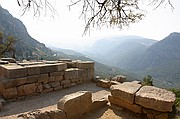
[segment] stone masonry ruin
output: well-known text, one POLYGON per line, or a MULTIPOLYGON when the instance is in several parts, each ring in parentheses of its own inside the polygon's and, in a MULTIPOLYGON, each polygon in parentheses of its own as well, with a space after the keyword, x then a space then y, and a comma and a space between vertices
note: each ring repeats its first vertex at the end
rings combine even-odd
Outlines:
POLYGON ((41 93, 45 93, 62 89, 70 87, 75 86, 89 80, 92 80, 94 76, 94 62, 88 61, 76 61, 66 60, 62 60, 60 61, 47 61, 31 62, 27 62, 11 63, 0 65, 0 77, 2 77, 1 81, 0 82, 0 95, 5 99, 13 99, 24 96, 33 95, 41 93))
MULTIPOLYGON (((175 94, 171 92, 164 89, 159 88, 152 86, 142 86, 139 81, 128 82, 124 82, 121 80, 119 82, 112 80, 113 81, 98 80, 96 84, 101 87, 110 89, 111 94, 106 97, 99 100, 92 100, 92 93, 87 91, 82 91, 66 95, 57 102, 57 110, 47 110, 46 112, 36 111, 29 114, 28 115, 36 117, 32 119, 47 119, 78 119, 84 114, 95 110, 102 106, 107 105, 116 105, 125 108, 134 112, 135 113, 146 115, 148 119, 169 119, 169 113, 173 111, 172 107, 175 101, 175 94)), ((12 99, 16 99, 27 96, 31 95, 35 95, 45 93, 71 87, 85 82, 92 81, 94 77, 94 62, 90 61, 77 61, 67 60, 63 60, 55 61, 36 61, 32 62, 26 61, 25 62, 3 61, 0 64, 0 96, 6 100, 12 99)), ((18 116, 21 119, 31 119, 26 114, 18 116)), ((122 79, 119 75, 118 80, 122 79)))

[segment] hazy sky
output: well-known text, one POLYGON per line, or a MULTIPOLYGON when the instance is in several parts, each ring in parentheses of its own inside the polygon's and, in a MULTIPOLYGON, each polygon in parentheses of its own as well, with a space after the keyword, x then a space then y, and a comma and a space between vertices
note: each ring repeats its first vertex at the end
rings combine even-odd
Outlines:
POLYGON ((82 45, 89 47, 96 39, 103 37, 115 36, 126 35, 135 35, 153 39, 160 40, 167 36, 172 32, 180 32, 180 0, 171 0, 175 8, 172 13, 170 5, 165 5, 153 11, 153 7, 148 6, 144 6, 148 11, 145 18, 141 21, 130 26, 130 28, 125 28, 124 30, 103 28, 102 30, 93 29, 89 37, 89 35, 82 37, 83 30, 85 25, 83 20, 79 19, 80 11, 81 6, 75 6, 69 11, 68 5, 70 0, 54 0, 53 4, 59 15, 54 18, 48 16, 44 17, 44 13, 43 12, 39 18, 32 16, 31 12, 27 12, 24 16, 21 16, 20 8, 15 0, 0 0, 0 5, 4 8, 8 10, 13 16, 21 20, 25 25, 30 35, 37 40, 43 43, 52 45, 57 47, 66 48, 74 48, 78 49, 82 45))

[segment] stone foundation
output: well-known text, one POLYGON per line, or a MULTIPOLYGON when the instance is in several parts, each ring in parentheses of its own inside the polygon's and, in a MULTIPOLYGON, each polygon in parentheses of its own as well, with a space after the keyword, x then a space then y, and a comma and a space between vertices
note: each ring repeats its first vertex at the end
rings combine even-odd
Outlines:
POLYGON ((0 81, 0 95, 5 99, 14 99, 19 97, 31 95, 35 95, 41 93, 47 93, 53 91, 59 90, 64 88, 68 88, 80 84, 89 80, 93 80, 94 76, 94 62, 88 61, 70 61, 72 62, 64 61, 43 61, 39 62, 30 62, 14 63, 10 63, 2 65, 0 65, 0 77, 2 77, 0 81))
POLYGON ((140 84, 133 82, 124 82, 124 83, 117 85, 112 85, 110 89, 111 89, 111 94, 108 98, 111 104, 114 104, 123 107, 136 113, 142 113, 146 114, 148 119, 169 119, 168 115, 171 111, 172 113, 172 106, 174 105, 175 99, 175 94, 174 94, 171 92, 164 89, 159 88, 152 86, 141 86, 140 84))

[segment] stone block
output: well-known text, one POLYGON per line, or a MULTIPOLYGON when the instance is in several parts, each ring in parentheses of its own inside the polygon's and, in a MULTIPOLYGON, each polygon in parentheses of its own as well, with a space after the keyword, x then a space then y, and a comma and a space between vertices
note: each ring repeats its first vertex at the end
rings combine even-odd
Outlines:
POLYGON ((55 87, 61 86, 60 85, 60 83, 58 82, 52 82, 48 84, 50 85, 50 86, 54 88, 55 87))
POLYGON ((40 83, 37 87, 37 88, 36 92, 41 93, 43 89, 42 83, 41 85, 40 83))
POLYGON ((9 88, 4 90, 3 92, 3 96, 5 99, 9 99, 16 98, 18 94, 16 86, 15 88, 9 88))
POLYGON ((113 85, 110 87, 112 96, 118 98, 127 102, 131 104, 133 104, 135 99, 135 93, 140 89, 141 85, 139 84, 137 84, 129 82, 124 82, 124 83, 117 85, 113 85))
POLYGON ((37 75, 40 74, 40 67, 37 65, 28 65, 30 66, 26 66, 27 72, 28 77, 29 76, 33 75, 37 75))
POLYGON ((105 88, 110 88, 111 86, 111 85, 110 81, 104 80, 98 80, 96 84, 96 86, 102 87, 105 88))
POLYGON ((37 87, 36 83, 31 83, 33 84, 28 84, 20 86, 16 89, 18 89, 18 94, 19 96, 30 95, 36 92, 37 87))
POLYGON ((58 87, 54 87, 53 91, 54 89, 54 91, 63 89, 63 86, 56 86, 58 87))
POLYGON ((64 75, 64 71, 60 71, 58 72, 54 72, 50 73, 50 77, 57 76, 63 76, 64 75))
POLYGON ((69 80, 63 80, 62 82, 61 80, 61 85, 67 85, 71 83, 71 81, 69 80))
POLYGON ((44 65, 39 65, 40 67, 40 73, 43 74, 54 72, 57 72, 58 71, 58 67, 57 66, 59 65, 55 64, 42 64, 44 65))
POLYGON ((155 119, 169 119, 168 113, 162 113, 160 114, 155 116, 155 119))
POLYGON ((27 76, 26 79, 26 83, 28 84, 33 83, 37 83, 38 81, 38 77, 40 76, 36 75, 32 75, 34 76, 27 76))
POLYGON ((38 83, 47 83, 49 78, 49 75, 47 74, 40 74, 38 77, 38 83))
POLYGON ((12 79, 13 78, 18 78, 27 76, 27 73, 26 68, 23 67, 15 64, 10 64, 6 65, 1 65, 2 76, 5 77, 12 79))
POLYGON ((42 87, 43 85, 43 89, 48 89, 52 87, 48 84, 43 84, 42 87))
POLYGON ((55 111, 50 111, 46 112, 48 115, 50 119, 66 119, 66 114, 61 110, 53 110, 55 111))
POLYGON ((26 83, 27 79, 26 77, 21 77, 23 78, 10 79, 4 80, 2 81, 3 87, 4 89, 16 87, 22 85, 26 83))
POLYGON ((123 107, 136 113, 142 113, 142 107, 138 105, 129 103, 123 100, 109 95, 108 98, 111 104, 113 104, 123 107))
POLYGON ((55 81, 55 77, 49 77, 48 80, 48 82, 54 82, 55 81))
POLYGON ((65 80, 74 79, 78 79, 79 78, 78 71, 80 69, 74 68, 69 68, 71 69, 66 69, 65 72, 65 76, 64 74, 65 80))
POLYGON ((57 68, 58 70, 56 71, 60 72, 61 71, 65 71, 67 68, 67 64, 65 63, 59 63, 57 64, 57 68))
POLYGON ((82 62, 77 62, 77 67, 81 69, 93 69, 95 64, 93 61, 80 61, 82 62))
POLYGON ((163 112, 170 112, 172 111, 172 107, 175 101, 175 94, 170 91, 164 90, 166 89, 162 89, 152 86, 144 86, 136 93, 135 102, 135 103, 140 105, 146 108, 148 108, 163 112))
POLYGON ((94 78, 94 69, 87 69, 88 80, 93 80, 94 78))
POLYGON ((90 111, 93 111, 98 109, 103 106, 107 106, 106 105, 108 102, 108 100, 104 99, 100 99, 102 100, 97 100, 93 101, 91 106, 90 107, 90 111))
POLYGON ((73 83, 78 83, 79 81, 79 79, 71 79, 69 80, 73 83))
POLYGON ((79 118, 85 113, 89 111, 89 107, 91 106, 92 102, 92 94, 90 92, 86 91, 82 91, 74 93, 64 96, 62 99, 60 99, 58 103, 57 108, 65 112, 67 117, 67 119, 74 119, 79 118))
POLYGON ((88 75, 88 70, 84 69, 79 69, 78 71, 79 77, 87 77, 88 75))
POLYGON ((53 88, 49 88, 47 89, 43 89, 42 93, 46 93, 54 91, 53 90, 53 88))

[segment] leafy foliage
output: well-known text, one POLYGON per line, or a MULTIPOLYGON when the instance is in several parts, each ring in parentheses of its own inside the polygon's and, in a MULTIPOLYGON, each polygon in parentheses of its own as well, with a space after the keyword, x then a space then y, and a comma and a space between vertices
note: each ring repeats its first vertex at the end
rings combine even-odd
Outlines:
POLYGON ((175 105, 176 107, 180 107, 180 89, 179 89, 172 88, 168 90, 172 91, 176 96, 176 98, 175 105))
POLYGON ((144 77, 142 84, 143 85, 153 86, 153 81, 152 76, 148 75, 144 77))
POLYGON ((12 57, 15 58, 15 51, 14 47, 15 39, 11 36, 9 36, 6 38, 3 37, 3 33, 1 31, 0 33, 0 58, 4 56, 6 52, 7 53, 13 52, 12 53, 12 57))

